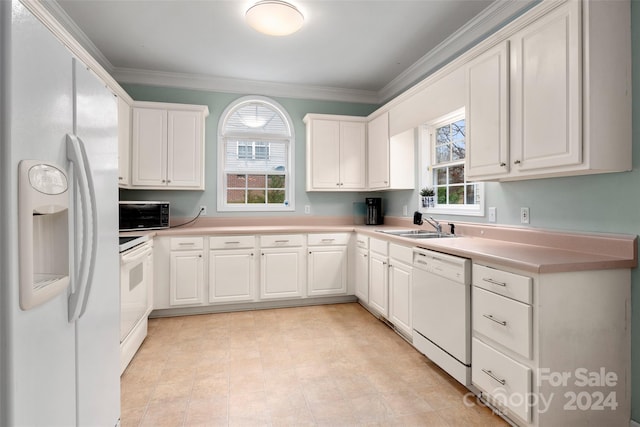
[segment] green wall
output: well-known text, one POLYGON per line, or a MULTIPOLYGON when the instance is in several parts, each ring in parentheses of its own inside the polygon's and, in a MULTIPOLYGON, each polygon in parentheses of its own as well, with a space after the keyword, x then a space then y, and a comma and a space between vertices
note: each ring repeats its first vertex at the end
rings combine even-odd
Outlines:
MULTIPOLYGON (((636 235, 640 233, 640 0, 632 0, 631 17, 632 25, 633 85, 633 171, 623 173, 486 184, 486 206, 496 206, 498 225, 519 225, 519 207, 524 206, 530 207, 531 227, 582 231, 622 233, 636 235)), ((207 120, 206 161, 207 168, 206 191, 189 192, 163 191, 121 191, 121 199, 159 199, 172 201, 172 215, 181 216, 196 215, 199 205, 208 205, 209 216, 215 216, 216 196, 216 140, 218 120, 226 106, 242 95, 135 85, 123 85, 135 100, 202 104, 209 105, 210 115, 207 120)), ((367 115, 376 109, 376 105, 291 99, 274 97, 288 112, 294 122, 296 137, 296 211, 289 213, 274 213, 274 215, 303 215, 305 205, 311 205, 313 215, 352 215, 353 203, 361 201, 371 193, 305 193, 305 131, 302 119, 306 113, 322 113, 356 115, 367 115)), ((637 269, 633 269, 632 277, 632 419, 640 423, 640 275, 637 269)), ((378 194, 385 198, 386 214, 400 216, 405 204, 411 213, 417 206, 417 191, 397 191, 378 194)), ((449 220, 486 222, 486 217, 448 217, 449 220)), ((244 217, 256 214, 231 214, 244 217)))
POLYGON ((365 116, 374 111, 379 106, 365 104, 306 100, 272 97, 286 109, 293 121, 295 134, 295 189, 295 212, 259 213, 224 213, 220 214, 216 213, 217 195, 216 173, 217 157, 217 130, 220 117, 226 107, 233 101, 243 95, 182 89, 123 84, 124 89, 136 100, 207 105, 210 113, 206 120, 205 177, 205 191, 158 191, 120 190, 120 200, 167 200, 172 202, 171 215, 179 217, 194 216, 198 211, 200 205, 207 205, 208 216, 253 216, 258 215, 263 216, 276 215, 287 216, 304 214, 304 205, 310 205, 312 215, 353 215, 353 202, 364 202, 364 193, 306 193, 305 188, 305 126, 302 120, 306 113, 320 113, 365 116))

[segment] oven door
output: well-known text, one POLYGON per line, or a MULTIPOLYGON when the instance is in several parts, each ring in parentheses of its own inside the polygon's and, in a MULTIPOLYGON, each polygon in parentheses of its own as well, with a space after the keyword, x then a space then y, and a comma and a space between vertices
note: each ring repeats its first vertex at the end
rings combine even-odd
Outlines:
POLYGON ((146 243, 121 253, 121 278, 120 282, 121 290, 121 318, 120 341, 122 342, 132 330, 139 321, 147 314, 148 300, 148 289, 150 277, 150 273, 147 261, 152 254, 152 247, 146 243))

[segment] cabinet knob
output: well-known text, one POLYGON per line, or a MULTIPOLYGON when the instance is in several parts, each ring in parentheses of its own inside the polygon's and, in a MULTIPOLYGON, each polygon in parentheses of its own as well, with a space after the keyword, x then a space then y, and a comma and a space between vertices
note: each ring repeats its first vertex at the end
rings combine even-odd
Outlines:
POLYGON ((340 183, 336 183, 336 186, 340 186, 340 183))
POLYGON ((118 178, 119 180, 123 180, 123 177, 119 176, 118 178))
POLYGON ((165 181, 164 179, 160 182, 165 183, 166 183, 166 179, 165 181))
POLYGON ((167 180, 167 183, 171 183, 172 181, 171 180, 167 180))
POLYGON ((514 164, 521 164, 521 161, 520 160, 516 160, 515 162, 514 160, 514 164))
POLYGON ((197 256, 200 258, 204 257, 200 254, 200 255, 197 256))
POLYGON ((506 165, 506 163, 502 162, 500 163, 500 167, 505 167, 506 165))

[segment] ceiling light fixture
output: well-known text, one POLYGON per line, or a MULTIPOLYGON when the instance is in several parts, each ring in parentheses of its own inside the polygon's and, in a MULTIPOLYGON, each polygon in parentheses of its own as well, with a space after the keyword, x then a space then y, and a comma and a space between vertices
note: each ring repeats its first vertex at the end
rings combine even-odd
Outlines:
POLYGON ((251 27, 260 32, 268 35, 279 36, 289 35, 299 30, 302 26, 304 21, 304 17, 300 11, 293 5, 284 1, 278 0, 263 0, 257 2, 246 11, 245 17, 247 22, 251 27))

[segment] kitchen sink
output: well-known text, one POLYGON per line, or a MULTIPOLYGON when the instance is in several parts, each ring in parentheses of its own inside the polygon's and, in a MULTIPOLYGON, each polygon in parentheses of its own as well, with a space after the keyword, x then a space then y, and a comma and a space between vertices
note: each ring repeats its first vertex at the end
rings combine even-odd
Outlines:
POLYGON ((383 233, 397 236, 417 239, 436 238, 441 238, 456 237, 455 235, 446 233, 439 233, 434 231, 415 229, 410 230, 376 230, 379 232, 383 233))

